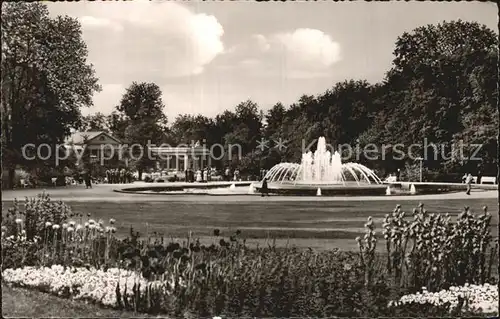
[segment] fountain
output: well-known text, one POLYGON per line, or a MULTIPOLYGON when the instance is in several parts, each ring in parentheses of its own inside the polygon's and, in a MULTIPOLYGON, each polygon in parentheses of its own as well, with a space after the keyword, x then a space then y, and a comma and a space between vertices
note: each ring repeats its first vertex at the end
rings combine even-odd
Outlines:
POLYGON ((303 194, 305 193, 309 194, 315 190, 323 194, 328 193, 342 194, 349 195, 354 193, 358 194, 362 193, 366 195, 383 194, 385 189, 379 177, 370 169, 362 164, 350 162, 346 163, 342 163, 341 156, 337 151, 333 152, 329 151, 324 137, 319 137, 317 144, 317 148, 314 153, 310 151, 302 154, 302 159, 300 164, 296 163, 281 163, 276 165, 269 170, 266 175, 270 192, 303 194))
POLYGON ((411 184, 410 189, 410 193, 411 195, 415 195, 416 193, 416 189, 414 185, 415 184, 411 184))
POLYGON ((254 194, 255 192, 255 188, 253 184, 250 184, 248 191, 248 194, 254 194))

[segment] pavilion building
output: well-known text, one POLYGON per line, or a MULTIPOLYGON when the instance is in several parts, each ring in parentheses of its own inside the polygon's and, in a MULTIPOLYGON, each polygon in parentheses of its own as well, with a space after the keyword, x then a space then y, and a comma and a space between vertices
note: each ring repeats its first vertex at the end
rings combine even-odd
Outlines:
MULTIPOLYGON (((201 170, 211 164, 210 150, 198 143, 196 145, 175 147, 167 146, 158 146, 150 147, 148 151, 151 157, 155 162, 155 168, 159 171, 175 171, 182 172, 187 169, 197 170, 201 170)), ((111 152, 116 155, 122 154, 120 160, 126 164, 130 158, 128 155, 129 149, 127 144, 119 139, 104 131, 93 131, 89 132, 74 132, 66 139, 65 144, 68 151, 82 151, 85 146, 90 152, 91 162, 105 164, 107 159, 111 157, 111 152)), ((145 152, 142 156, 149 156, 145 152)))

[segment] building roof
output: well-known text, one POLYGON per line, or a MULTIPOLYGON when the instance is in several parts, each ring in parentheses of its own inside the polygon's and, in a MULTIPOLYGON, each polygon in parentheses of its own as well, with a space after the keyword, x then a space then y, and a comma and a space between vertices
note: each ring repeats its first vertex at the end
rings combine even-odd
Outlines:
POLYGON ((85 138, 87 138, 87 142, 94 139, 103 134, 115 140, 120 143, 121 143, 121 141, 115 137, 104 131, 90 131, 86 132, 75 132, 70 135, 66 140, 66 144, 76 144, 74 145, 84 144, 85 140, 85 138))

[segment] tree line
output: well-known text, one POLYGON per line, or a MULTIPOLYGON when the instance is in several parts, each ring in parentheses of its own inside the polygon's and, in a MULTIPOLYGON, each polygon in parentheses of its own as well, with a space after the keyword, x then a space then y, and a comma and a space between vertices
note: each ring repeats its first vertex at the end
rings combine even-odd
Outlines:
MULTIPOLYGON (((2 17, 2 42, 6 49, 2 51, 2 156, 4 167, 33 166, 34 162, 26 163, 19 155, 19 148, 27 142, 33 143, 62 141, 72 128, 85 131, 105 130, 129 143, 167 143, 171 145, 200 141, 209 146, 216 143, 224 146, 226 155, 231 144, 240 144, 243 157, 230 160, 226 157, 216 163, 221 168, 229 166, 242 172, 257 174, 261 168, 268 168, 280 162, 300 162, 303 145, 323 135, 331 145, 346 144, 363 148, 368 145, 423 144, 424 140, 446 150, 447 157, 437 156, 444 152, 432 148, 424 160, 425 169, 436 177, 480 169, 487 174, 496 174, 498 121, 497 96, 498 35, 484 25, 460 20, 423 26, 399 36, 396 40, 392 65, 381 82, 372 84, 364 80, 346 80, 317 95, 304 95, 290 105, 260 106, 250 100, 241 102, 231 111, 227 110, 212 118, 201 115, 180 115, 168 124, 160 87, 154 83, 131 83, 111 115, 95 114, 82 117, 81 109, 92 104, 92 94, 100 89, 91 64, 86 62, 87 53, 78 21, 68 17, 49 18, 45 5, 39 3, 3 4, 2 17), (259 140, 277 141, 286 141, 286 148, 269 147, 258 148, 259 140), (478 153, 474 144, 482 144, 478 153), (73 57, 64 60, 61 56, 73 57), (482 160, 473 160, 472 155, 482 160)), ((389 148, 384 159, 370 159, 362 154, 354 159, 384 174, 400 169, 410 173, 419 165, 414 159, 397 159, 389 148)), ((142 170, 152 166, 148 159, 143 159, 135 166, 142 170)), ((417 151, 424 155, 424 148, 417 151)))

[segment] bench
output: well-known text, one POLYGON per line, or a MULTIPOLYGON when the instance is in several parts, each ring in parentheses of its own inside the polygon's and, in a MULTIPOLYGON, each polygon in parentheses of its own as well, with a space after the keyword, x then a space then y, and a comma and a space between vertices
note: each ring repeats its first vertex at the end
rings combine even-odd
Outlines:
POLYGON ((483 176, 480 181, 481 184, 496 184, 496 177, 494 176, 483 176))

